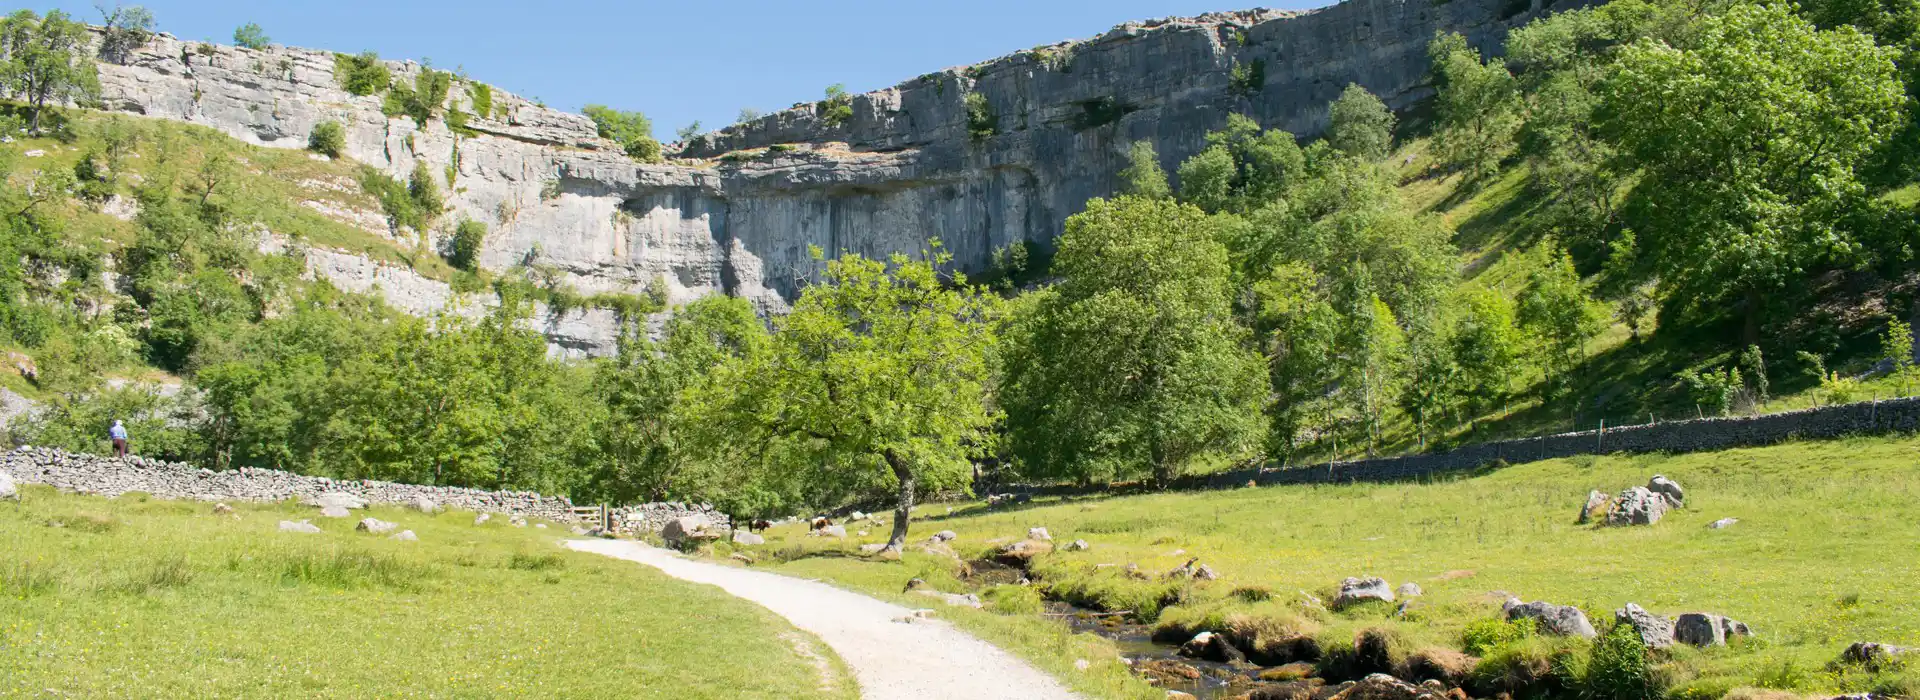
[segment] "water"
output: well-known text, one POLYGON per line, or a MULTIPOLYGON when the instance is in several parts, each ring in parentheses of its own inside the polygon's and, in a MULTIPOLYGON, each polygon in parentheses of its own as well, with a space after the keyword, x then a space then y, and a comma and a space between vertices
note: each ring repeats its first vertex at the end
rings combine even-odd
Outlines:
POLYGON ((1167 667, 1184 666, 1198 671, 1198 679, 1170 678, 1162 674, 1158 687, 1189 693, 1202 700, 1224 698, 1245 692, 1253 686, 1261 669, 1251 665, 1238 667, 1227 664, 1181 657, 1176 647, 1157 643, 1152 640, 1152 628, 1120 615, 1103 615, 1062 602, 1051 601, 1046 604, 1046 612, 1050 617, 1065 621, 1074 631, 1096 634, 1114 642, 1122 656, 1132 662, 1136 671, 1151 666, 1167 667))

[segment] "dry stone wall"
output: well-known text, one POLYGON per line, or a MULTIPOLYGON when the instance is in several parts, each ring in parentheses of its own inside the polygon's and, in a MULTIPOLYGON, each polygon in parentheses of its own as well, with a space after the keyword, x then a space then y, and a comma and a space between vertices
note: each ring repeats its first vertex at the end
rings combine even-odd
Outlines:
POLYGON ((570 521, 572 504, 566 497, 549 497, 522 491, 486 491, 461 487, 427 486, 368 480, 339 480, 254 468, 218 471, 136 456, 120 459, 27 446, 0 455, 0 470, 20 483, 41 484, 75 492, 112 497, 131 492, 144 492, 160 498, 208 501, 263 502, 312 498, 327 493, 349 493, 376 504, 405 506, 421 496, 441 507, 489 513, 516 514, 559 522, 570 521))
MULTIPOLYGON (((1767 445, 1794 439, 1829 439, 1855 435, 1874 435, 1920 432, 1920 397, 1829 406, 1750 417, 1725 417, 1625 426, 1471 445, 1446 452, 1333 463, 1291 469, 1248 469, 1184 478, 1175 484, 1174 489, 1191 490, 1239 487, 1251 482, 1261 485, 1403 481, 1480 468, 1498 462, 1516 463, 1591 454, 1668 452, 1683 453, 1767 445)), ((1064 494, 1090 491, 1082 487, 1019 486, 996 489, 1017 493, 1064 494)))

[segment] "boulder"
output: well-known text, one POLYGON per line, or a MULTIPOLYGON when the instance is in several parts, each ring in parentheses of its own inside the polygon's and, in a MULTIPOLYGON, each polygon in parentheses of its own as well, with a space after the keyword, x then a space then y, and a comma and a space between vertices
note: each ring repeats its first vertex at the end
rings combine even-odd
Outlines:
POLYGON ((0 500, 11 500, 17 502, 21 500, 17 485, 11 476, 3 472, 0 472, 0 500))
POLYGON ((661 531, 661 537, 668 545, 678 547, 693 542, 719 539, 719 533, 712 528, 704 517, 696 516, 684 516, 668 521, 661 531))
POLYGON ((750 546, 757 546, 765 544, 765 538, 755 533, 737 530, 732 533, 731 541, 736 544, 750 546))
POLYGON ((1337 594, 1333 602, 1333 608, 1338 609, 1366 601, 1394 602, 1396 596, 1387 581, 1378 577, 1348 577, 1340 583, 1337 594))
POLYGON ((1607 514, 1607 525, 1614 526, 1649 525, 1656 524, 1665 514, 1668 504, 1665 498, 1644 487, 1632 487, 1622 492, 1614 501, 1607 514))
POLYGON ((356 531, 374 534, 383 534, 395 530, 398 526, 394 523, 388 522, 369 517, 361 520, 356 527, 356 531))
POLYGON ((983 604, 976 594, 951 594, 927 588, 920 588, 913 591, 918 594, 938 599, 948 605, 959 607, 982 608, 983 604))
POLYGON ((429 514, 436 513, 439 509, 437 504, 433 501, 423 496, 415 496, 408 502, 408 507, 418 512, 429 514))
POLYGON ((345 507, 334 505, 330 505, 322 507, 319 514, 323 517, 332 518, 346 518, 351 517, 351 511, 345 507))
POLYGON ((580 536, 586 536, 589 532, 587 529, 578 525, 570 527, 570 531, 573 535, 580 536))
POLYGON ((830 537, 843 539, 847 537, 847 531, 843 526, 837 525, 829 525, 811 531, 809 535, 819 537, 830 537))
POLYGON ((1717 520, 1709 524, 1707 528, 1714 529, 1724 529, 1738 523, 1738 518, 1729 517, 1717 520))
POLYGON ((548 525, 545 523, 536 523, 532 526, 536 529, 548 529, 548 525))
POLYGON ((1396 590, 1396 595, 1403 598, 1421 597, 1425 592, 1417 583, 1407 582, 1399 586, 1396 590))
POLYGON ((1866 642, 1856 642, 1848 647, 1840 656, 1843 663, 1859 665, 1871 672, 1878 672, 1891 669, 1910 661, 1920 661, 1920 650, 1880 643, 1866 642))
POLYGON ((1046 527, 1034 527, 1029 530, 1027 537, 1031 540, 1043 541, 1048 542, 1053 541, 1051 536, 1046 527))
POLYGON ((231 514, 235 511, 231 506, 225 503, 216 503, 213 507, 212 512, 217 515, 231 514))
POLYGON ((1721 646, 1734 637, 1751 635, 1751 629, 1745 624, 1727 617, 1710 613, 1684 613, 1676 619, 1673 626, 1674 639, 1679 642, 1699 647, 1721 646))
POLYGON ((1063 547, 1063 551, 1086 551, 1090 549, 1090 544, 1083 539, 1076 539, 1063 547))
POLYGON ((864 555, 875 555, 884 551, 888 546, 884 543, 872 543, 859 546, 860 553, 864 555))
POLYGON ((1446 697, 1444 694, 1403 681, 1387 674, 1375 673, 1329 696, 1328 700, 1438 700, 1446 697))
POLYGON ((931 539, 937 542, 947 542, 952 541, 958 537, 956 532, 949 530, 943 530, 934 534, 931 539))
POLYGON ((1674 641, 1674 630, 1673 623, 1665 618, 1651 613, 1634 603, 1629 602, 1621 609, 1615 612, 1616 623, 1632 628, 1645 646, 1651 649, 1663 649, 1671 646, 1674 641))
POLYGON ((1542 602, 1520 603, 1510 600, 1506 607, 1506 619, 1510 621, 1526 618, 1534 619, 1542 633, 1558 636, 1593 638, 1598 635, 1583 611, 1576 607, 1542 602))
POLYGON ((491 514, 487 513, 480 513, 474 518, 473 525, 478 526, 483 525, 491 520, 491 514))
POLYGON ((368 503, 366 499, 353 494, 342 492, 326 492, 307 500, 305 504, 321 508, 336 507, 344 509, 363 509, 367 507, 368 503))
POLYGON ((417 535, 412 530, 404 530, 391 536, 391 539, 399 541, 405 541, 409 542, 418 541, 417 535))
POLYGON ((1577 524, 1588 524, 1605 515, 1606 508, 1609 498, 1604 492, 1597 490, 1590 490, 1585 503, 1582 507, 1578 516, 1577 524))
POLYGON ((297 521, 283 521, 279 522, 279 531, 312 534, 322 533, 321 529, 305 520, 297 521))
POLYGON ((1662 475, 1657 474, 1648 481, 1647 489, 1662 496, 1669 506, 1674 508, 1685 507, 1685 493, 1680 484, 1662 475))
POLYGON ((1193 577, 1195 580, 1208 581, 1218 580, 1218 574, 1208 565, 1203 564, 1196 567, 1193 571, 1193 577))
POLYGON ((1209 631, 1202 631, 1180 646, 1179 655, 1221 663, 1244 663, 1246 659, 1245 655, 1233 645, 1225 636, 1209 631))

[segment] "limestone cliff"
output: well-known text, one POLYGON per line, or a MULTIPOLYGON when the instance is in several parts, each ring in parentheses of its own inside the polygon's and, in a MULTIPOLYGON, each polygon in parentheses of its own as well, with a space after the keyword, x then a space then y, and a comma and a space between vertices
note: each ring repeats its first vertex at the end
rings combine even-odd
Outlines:
MULTIPOLYGON (((817 104, 802 105, 675 146, 667 165, 640 164, 597 136, 590 121, 495 90, 496 114, 469 122, 476 135, 460 137, 439 119, 422 126, 382 114, 380 96, 353 96, 336 83, 331 52, 276 47, 260 51, 158 37, 124 65, 102 65, 103 97, 108 108, 203 124, 247 141, 272 147, 303 148, 314 124, 331 120, 347 126, 347 156, 402 177, 422 161, 441 179, 451 164, 453 216, 484 221, 493 229, 479 261, 494 270, 533 260, 553 266, 580 292, 637 292, 658 284, 673 302, 718 292, 741 295, 776 313, 818 268, 808 248, 869 254, 918 253, 937 237, 963 269, 983 269, 994 250, 1019 241, 1047 243, 1088 198, 1112 192, 1128 143, 1152 140, 1169 170, 1202 147, 1204 135, 1236 111, 1304 136, 1322 127, 1326 103, 1353 81, 1399 108, 1424 96, 1425 44, 1438 30, 1458 31, 1488 49, 1509 29, 1541 11, 1510 0, 1351 0, 1303 13, 1256 10, 1121 25, 1096 38, 1027 50, 970 67, 946 69, 852 99, 852 118, 830 124, 817 104), (993 134, 978 138, 969 131, 968 93, 985 96, 993 134)), ((315 272, 355 289, 413 287, 405 307, 427 311, 456 297, 435 282, 326 252, 308 259, 315 272)), ((555 319, 547 330, 562 347, 591 354, 611 349, 612 314, 555 319)), ((411 81, 420 66, 390 62, 396 81, 411 81)), ((452 104, 471 112, 468 94, 456 84, 452 104)))

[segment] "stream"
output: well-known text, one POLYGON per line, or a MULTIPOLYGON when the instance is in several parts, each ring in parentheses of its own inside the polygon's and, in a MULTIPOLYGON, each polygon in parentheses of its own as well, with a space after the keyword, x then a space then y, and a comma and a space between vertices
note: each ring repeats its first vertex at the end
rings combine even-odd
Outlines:
POLYGON ((1245 692, 1255 684, 1262 668, 1250 665, 1236 666, 1180 656, 1177 647, 1152 642, 1152 627, 1132 621, 1124 616, 1106 615, 1058 601, 1047 601, 1044 612, 1051 618, 1065 621, 1074 631, 1096 634, 1114 642, 1122 656, 1134 665, 1137 674, 1157 681, 1157 687, 1189 693, 1202 700, 1225 698, 1245 692), (1198 671, 1196 678, 1185 678, 1176 670, 1183 667, 1198 671), (1151 668, 1158 672, 1141 672, 1151 668))

